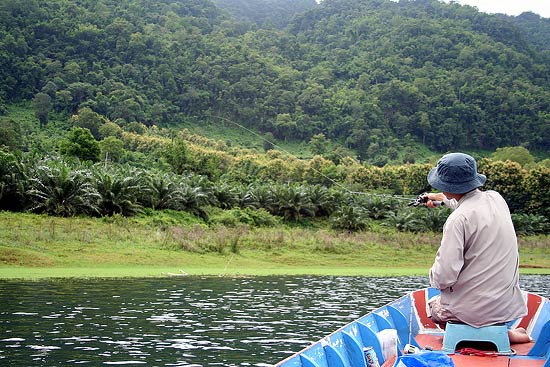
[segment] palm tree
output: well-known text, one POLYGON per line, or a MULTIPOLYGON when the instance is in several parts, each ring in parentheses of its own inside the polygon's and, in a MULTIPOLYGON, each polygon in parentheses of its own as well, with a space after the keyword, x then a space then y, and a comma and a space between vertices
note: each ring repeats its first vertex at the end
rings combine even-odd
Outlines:
POLYGON ((423 214, 423 224, 424 230, 428 230, 436 232, 440 232, 443 228, 444 224, 446 221, 451 211, 450 209, 445 207, 446 208, 440 208, 437 210, 431 210, 427 208, 416 208, 416 210, 423 214))
POLYGON ((93 173, 95 187, 100 195, 100 199, 98 205, 100 214, 110 216, 116 214, 120 214, 124 216, 131 216, 140 212, 142 208, 138 200, 139 196, 147 192, 144 182, 145 181, 143 171, 135 169, 129 169, 125 171, 117 171, 110 169, 98 168, 97 166, 93 173))
POLYGON ((40 162, 33 168, 30 180, 30 188, 28 192, 31 199, 31 210, 36 212, 49 214, 57 216, 74 216, 80 214, 96 214, 98 211, 98 205, 101 197, 92 183, 92 176, 90 170, 79 168, 73 169, 69 164, 64 161, 51 159, 40 162))
POLYGON ((417 213, 412 210, 395 213, 391 213, 386 219, 386 224, 395 228, 399 231, 418 232, 425 230, 424 223, 417 213))
POLYGON ((198 186, 194 187, 186 184, 182 184, 179 188, 180 200, 180 207, 181 209, 196 215, 200 217, 206 221, 208 221, 208 215, 205 208, 212 203, 210 196, 204 191, 202 187, 198 186))
POLYGON ((336 208, 336 194, 327 188, 323 186, 319 185, 307 185, 302 187, 305 194, 310 200, 315 212, 314 216, 319 217, 323 217, 330 216, 336 208))
POLYGON ((375 219, 381 219, 386 218, 399 210, 403 208, 403 204, 394 199, 374 195, 367 195, 369 194, 360 196, 359 202, 368 213, 369 217, 375 219))
POLYGON ((214 186, 213 193, 216 200, 215 205, 223 209, 230 209, 238 205, 239 199, 239 189, 225 182, 222 182, 214 186))
POLYGON ((367 213, 362 207, 351 205, 346 205, 339 206, 330 217, 332 228, 341 229, 352 231, 362 230, 369 227, 367 213))
POLYGON ((289 185, 279 185, 273 187, 273 214, 282 216, 286 219, 295 220, 299 219, 302 215, 311 216, 315 216, 315 207, 301 186, 297 187, 289 185))
POLYGON ((27 171, 24 164, 21 161, 19 157, 12 153, 0 149, 0 210, 4 210, 19 211, 24 209, 25 205, 26 195, 28 180, 27 171))
POLYGON ((182 197, 180 188, 182 179, 180 177, 170 173, 156 172, 149 176, 147 182, 149 196, 140 195, 140 202, 145 206, 155 209, 163 210, 164 209, 172 209, 176 210, 178 209, 183 198, 182 197))
POLYGON ((250 184, 247 189, 242 195, 240 201, 240 206, 243 208, 247 208, 258 209, 263 208, 269 212, 274 212, 274 203, 272 187, 265 185, 254 185, 250 184))

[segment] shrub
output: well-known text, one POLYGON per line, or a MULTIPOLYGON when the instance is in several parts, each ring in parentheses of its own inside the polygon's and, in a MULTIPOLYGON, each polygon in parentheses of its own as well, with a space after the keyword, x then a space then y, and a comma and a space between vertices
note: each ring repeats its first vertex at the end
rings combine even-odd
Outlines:
POLYGON ((550 230, 550 221, 544 216, 532 214, 518 214, 512 213, 512 220, 514 224, 515 229, 518 234, 532 235, 541 234, 547 234, 550 230))
POLYGON ((336 229, 343 230, 354 231, 363 230, 369 227, 368 217, 366 211, 362 208, 357 206, 351 205, 344 205, 339 208, 332 214, 330 218, 331 226, 336 229))
POLYGON ((525 206, 525 203, 528 199, 528 193, 522 188, 522 183, 527 173, 518 162, 506 161, 494 161, 487 159, 483 159, 479 161, 479 172, 487 176, 487 180, 483 189, 491 189, 499 192, 506 200, 512 212, 520 210, 525 206))
POLYGON ((84 161, 88 161, 96 162, 100 160, 100 155, 101 151, 99 143, 95 139, 89 129, 74 127, 60 144, 59 150, 62 155, 71 157, 72 156, 84 161))
POLYGON ((527 173, 523 180, 523 191, 528 195, 529 199, 527 202, 522 203, 523 206, 529 213, 541 215, 545 216, 546 218, 550 218, 550 192, 548 188, 550 187, 550 168, 542 166, 539 166, 527 173))
POLYGON ((257 209, 246 208, 242 210, 236 209, 237 210, 236 214, 242 224, 243 223, 263 227, 273 226, 278 225, 280 221, 278 217, 272 215, 263 208, 257 209))
POLYGON ((280 223, 280 219, 278 217, 274 216, 262 208, 258 209, 248 208, 234 208, 229 210, 215 211, 209 215, 210 220, 209 224, 221 224, 230 227, 235 227, 241 224, 244 224, 257 227, 267 227, 274 226, 280 223))
POLYGON ((360 204, 364 207, 367 212, 369 217, 375 219, 381 219, 386 218, 397 212, 402 206, 402 203, 395 199, 372 195, 365 195, 360 197, 360 204))
POLYGON ((385 224, 395 228, 399 231, 416 232, 420 232, 424 230, 422 215, 415 211, 415 209, 410 209, 412 210, 407 210, 396 213, 392 213, 385 221, 385 224))

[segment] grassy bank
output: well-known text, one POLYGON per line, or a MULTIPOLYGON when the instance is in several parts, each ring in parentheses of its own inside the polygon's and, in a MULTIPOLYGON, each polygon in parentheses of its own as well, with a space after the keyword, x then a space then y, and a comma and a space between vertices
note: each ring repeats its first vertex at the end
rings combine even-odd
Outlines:
MULTIPOLYGON (((433 260, 440 240, 439 233, 404 233, 385 228, 374 228, 370 231, 351 233, 340 233, 318 227, 278 226, 274 228, 230 227, 219 226, 212 228, 180 218, 159 221, 158 217, 115 218, 61 218, 30 214, 0 212, 0 278, 89 277, 121 277, 166 276, 185 273, 192 275, 276 275, 291 274, 388 276, 393 275, 425 275, 433 260)), ((520 237, 521 268, 523 273, 550 274, 550 236, 520 237)))

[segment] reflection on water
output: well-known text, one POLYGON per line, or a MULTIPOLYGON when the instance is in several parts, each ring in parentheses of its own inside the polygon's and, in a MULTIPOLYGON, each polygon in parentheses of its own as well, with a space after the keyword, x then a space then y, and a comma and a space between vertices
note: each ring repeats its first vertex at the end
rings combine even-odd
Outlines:
MULTIPOLYGON (((94 280, 73 280, 34 282, 0 281, 0 366, 66 366, 79 365, 90 366, 111 365, 140 366, 268 366, 303 348, 312 342, 366 313, 417 288, 428 286, 426 277, 371 278, 363 277, 266 277, 244 278, 209 277, 186 277, 171 279, 94 280)), ((549 276, 522 276, 522 288, 548 297, 550 293, 549 276)))

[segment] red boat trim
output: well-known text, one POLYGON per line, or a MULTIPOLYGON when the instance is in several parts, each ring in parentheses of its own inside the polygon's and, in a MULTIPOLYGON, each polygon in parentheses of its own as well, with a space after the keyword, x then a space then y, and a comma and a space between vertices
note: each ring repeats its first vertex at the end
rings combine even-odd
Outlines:
POLYGON ((528 293, 527 298, 527 303, 528 315, 524 316, 516 327, 522 327, 529 331, 533 320, 536 322, 536 317, 543 303, 543 299, 541 296, 530 293, 528 293))
POLYGON ((423 289, 412 292, 414 305, 416 309, 419 320, 419 325, 423 325, 423 328, 432 329, 440 329, 440 327, 431 320, 428 316, 428 293, 427 289, 423 289))

